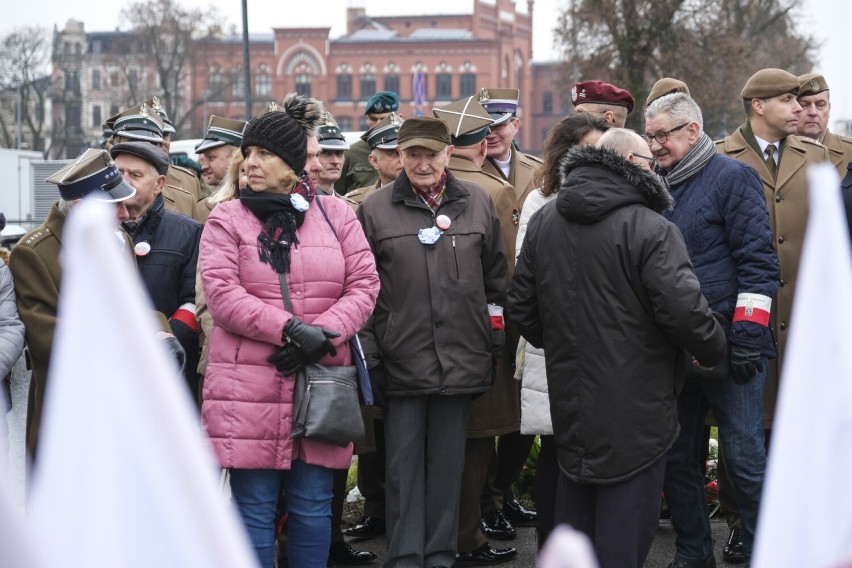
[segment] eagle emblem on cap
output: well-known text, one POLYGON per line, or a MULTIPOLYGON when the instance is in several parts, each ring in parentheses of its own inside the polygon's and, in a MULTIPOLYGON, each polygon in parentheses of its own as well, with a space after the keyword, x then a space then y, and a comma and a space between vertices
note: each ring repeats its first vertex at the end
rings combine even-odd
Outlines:
POLYGON ((484 102, 490 100, 490 95, 489 97, 488 89, 483 87, 480 91, 478 95, 478 102, 484 102))
POLYGON ((153 110, 161 109, 162 107, 160 103, 159 98, 155 95, 152 99, 151 106, 153 110))
POLYGON ((571 93, 571 97, 572 103, 576 103, 578 99, 578 94, 576 85, 572 88, 571 93))
POLYGON ((810 83, 811 87, 814 91, 816 91, 820 89, 820 85, 818 81, 814 78, 815 79, 811 79, 810 83))
POLYGON ((142 103, 139 108, 139 114, 143 116, 147 116, 149 115, 148 111, 148 107, 146 103, 142 103))

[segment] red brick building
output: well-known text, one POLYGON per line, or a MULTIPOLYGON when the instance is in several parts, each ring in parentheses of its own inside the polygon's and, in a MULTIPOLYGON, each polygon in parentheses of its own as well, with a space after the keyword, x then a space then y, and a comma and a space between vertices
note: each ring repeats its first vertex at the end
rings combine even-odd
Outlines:
MULTIPOLYGON (((322 100, 344 130, 362 130, 364 103, 377 90, 391 90, 399 93, 401 101, 400 113, 407 117, 416 113, 415 80, 423 80, 425 95, 420 111, 429 115, 432 108, 475 93, 482 87, 518 88, 521 92, 520 116, 523 122, 518 142, 525 151, 540 151, 546 115, 552 114, 550 125, 560 117, 561 103, 546 105, 536 84, 540 80, 551 80, 544 74, 534 79, 532 59, 532 13, 534 0, 527 0, 528 13, 517 12, 514 0, 474 1, 472 14, 377 17, 367 15, 363 8, 348 8, 346 35, 336 39, 329 39, 330 28, 274 28, 271 36, 250 38, 251 90, 254 112, 258 112, 268 101, 281 101, 286 93, 296 91, 322 100)), ((243 119, 245 114, 241 38, 199 40, 195 46, 192 71, 191 100, 193 133, 183 133, 184 137, 200 137, 209 114, 243 119)))

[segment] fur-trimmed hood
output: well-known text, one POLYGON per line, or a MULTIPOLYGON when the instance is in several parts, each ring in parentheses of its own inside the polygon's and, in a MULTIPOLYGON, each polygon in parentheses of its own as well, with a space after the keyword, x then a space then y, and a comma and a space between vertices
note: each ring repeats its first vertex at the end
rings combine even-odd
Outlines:
POLYGON ((560 162, 561 187, 557 199, 557 209, 561 216, 571 221, 582 223, 594 223, 610 214, 614 209, 633 204, 641 204, 658 213, 671 209, 674 202, 657 174, 646 171, 625 159, 613 149, 590 146, 577 146, 568 152, 560 162))

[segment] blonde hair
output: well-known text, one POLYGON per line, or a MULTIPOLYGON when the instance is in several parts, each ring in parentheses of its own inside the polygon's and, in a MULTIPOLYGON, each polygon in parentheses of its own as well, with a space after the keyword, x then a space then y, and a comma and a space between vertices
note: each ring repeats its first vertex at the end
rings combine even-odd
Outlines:
POLYGON ((239 172, 244 162, 244 158, 241 152, 234 152, 229 163, 228 170, 226 174, 215 191, 206 199, 211 208, 220 203, 233 200, 239 197, 239 172))

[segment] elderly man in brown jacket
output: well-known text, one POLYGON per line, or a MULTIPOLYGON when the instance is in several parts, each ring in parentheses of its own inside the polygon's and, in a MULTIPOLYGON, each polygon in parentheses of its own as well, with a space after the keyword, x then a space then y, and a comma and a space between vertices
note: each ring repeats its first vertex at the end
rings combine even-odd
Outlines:
POLYGON ((837 169, 840 176, 846 175, 848 165, 852 159, 852 138, 835 134, 829 131, 828 126, 831 108, 829 87, 823 75, 813 73, 798 76, 799 84, 798 103, 802 108, 797 125, 797 135, 816 140, 824 145, 828 151, 831 162, 837 169))
POLYGON ((455 562, 459 500, 468 416, 472 398, 491 388, 493 356, 499 356, 503 334, 502 306, 507 293, 506 257, 496 211, 489 197, 481 188, 458 179, 446 169, 453 150, 447 125, 435 118, 408 118, 400 127, 398 139, 404 170, 392 184, 384 186, 364 201, 357 213, 376 258, 381 288, 368 339, 364 343, 372 378, 383 387, 385 398, 384 418, 387 456, 386 477, 387 531, 388 550, 385 566, 450 566, 455 562))

